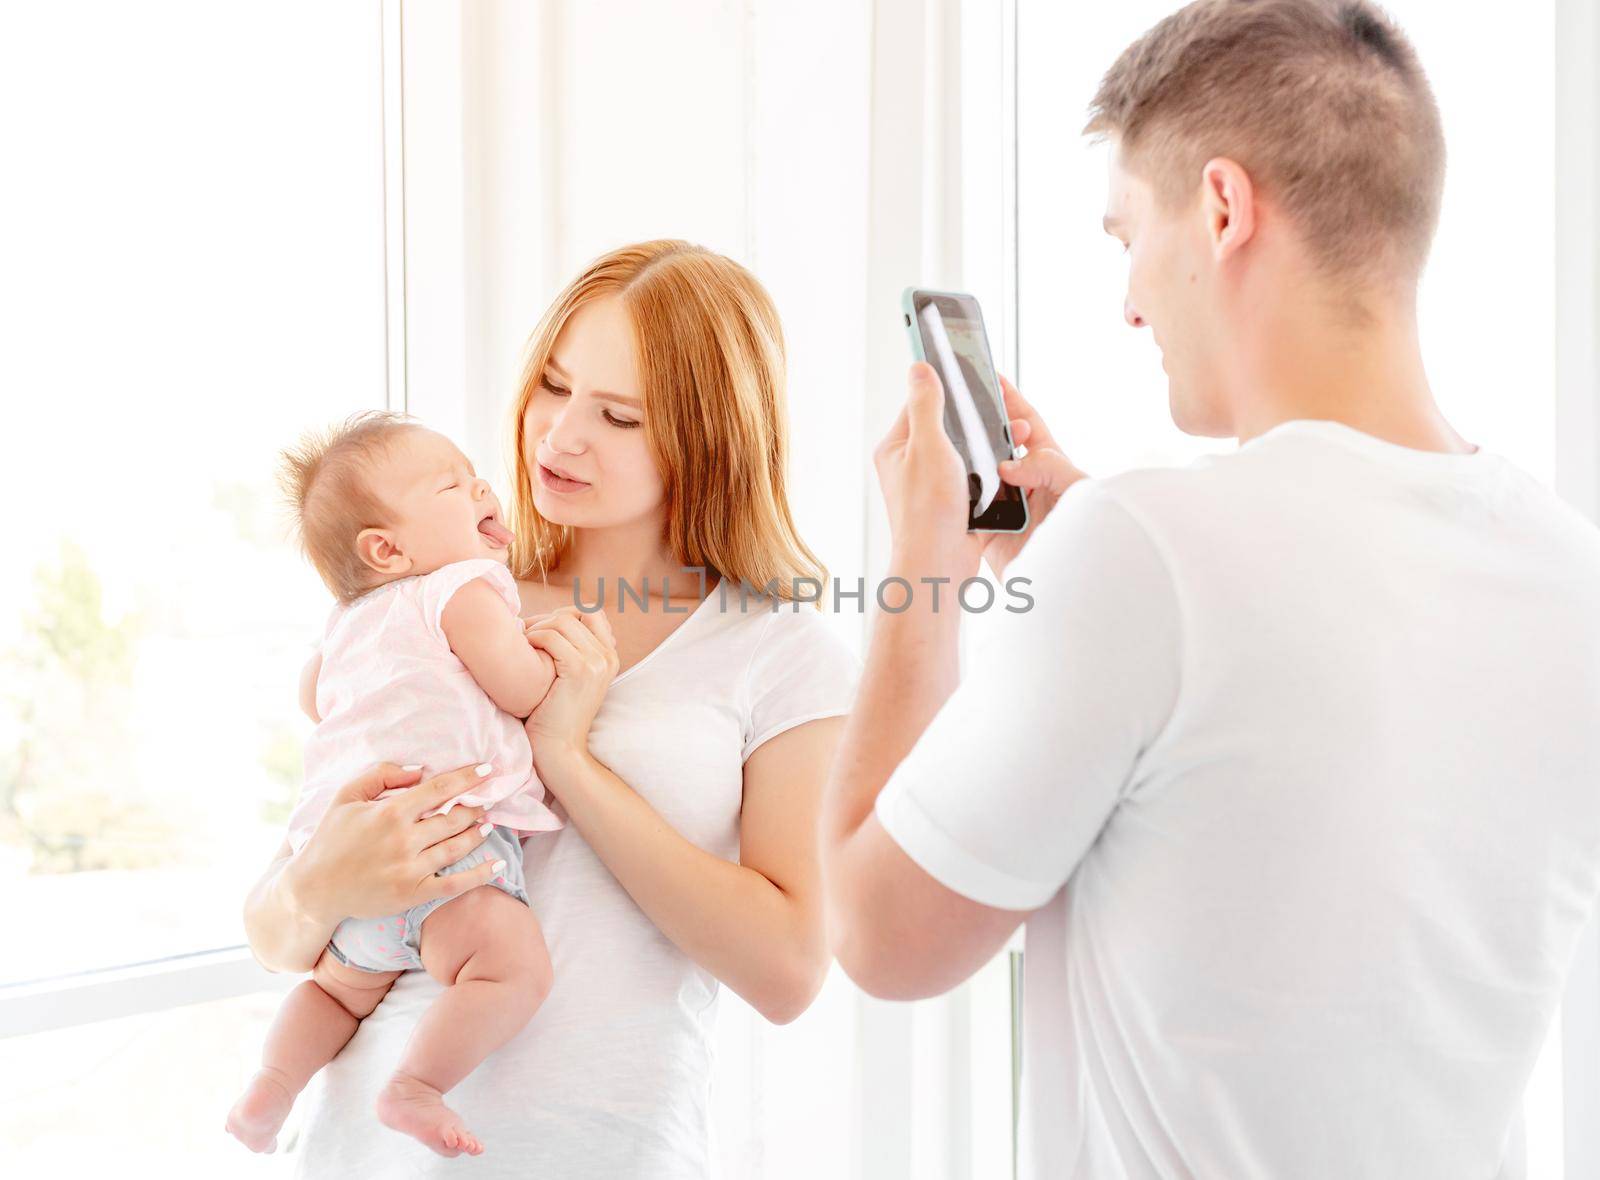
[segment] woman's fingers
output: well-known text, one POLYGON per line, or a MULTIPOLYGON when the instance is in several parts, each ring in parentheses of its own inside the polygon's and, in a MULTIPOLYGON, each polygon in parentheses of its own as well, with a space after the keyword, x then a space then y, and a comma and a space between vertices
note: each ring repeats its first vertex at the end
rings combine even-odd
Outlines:
POLYGON ((329 804, 340 802, 363 802, 375 799, 386 790, 414 785, 420 777, 420 770, 408 770, 391 763, 381 763, 348 782, 336 792, 329 804))
POLYGON ((479 784, 494 769, 486 764, 476 764, 463 767, 431 778, 419 784, 405 796, 405 812, 414 820, 479 784), (478 773, 479 766, 487 767, 484 774, 478 773))
POLYGON ((607 645, 615 646, 614 631, 604 610, 583 611, 569 604, 555 611, 522 620, 525 635, 537 628, 554 625, 558 619, 566 618, 578 621, 607 645))
POLYGON ((591 612, 578 612, 576 618, 581 622, 606 645, 611 647, 615 647, 615 638, 613 630, 604 609, 591 612))
POLYGON ((527 634, 528 643, 549 654, 556 662, 558 676, 562 675, 562 670, 574 668, 583 663, 583 657, 579 650, 569 638, 558 629, 547 626, 531 629, 527 634))
POLYGON ((486 808, 476 806, 457 806, 444 813, 419 820, 415 825, 416 847, 427 848, 477 826, 484 822, 486 808))
MULTIPOLYGON (((415 893, 416 900, 415 904, 441 897, 453 898, 475 887, 487 884, 506 869, 505 860, 491 860, 462 871, 446 875, 436 875, 437 870, 422 879, 415 893)), ((443 862, 446 866, 461 857, 457 856, 443 862)))
MULTIPOLYGON (((543 647, 535 641, 537 636, 558 636, 566 641, 570 653, 567 658, 597 672, 604 668, 608 662, 608 656, 614 656, 614 652, 583 618, 562 614, 528 634, 529 641, 543 647)), ((557 661, 559 666, 561 659, 554 648, 544 647, 557 661)))
POLYGON ((433 873, 459 860, 478 847, 487 839, 487 833, 483 832, 480 824, 434 844, 421 854, 421 863, 429 872, 433 873))

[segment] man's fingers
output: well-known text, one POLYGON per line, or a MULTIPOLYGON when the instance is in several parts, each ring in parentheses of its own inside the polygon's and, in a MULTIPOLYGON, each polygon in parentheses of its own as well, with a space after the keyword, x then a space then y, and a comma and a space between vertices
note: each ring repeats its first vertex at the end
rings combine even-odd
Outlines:
POLYGON ((411 786, 417 782, 421 773, 420 768, 409 770, 392 763, 381 763, 344 785, 336 794, 335 799, 345 801, 372 801, 387 790, 411 786))
POLYGON ((1003 398, 1010 413, 1016 417, 1023 417, 1032 416, 1036 413, 1030 405, 1006 376, 1002 374, 997 374, 1001 385, 1003 398))
POLYGON ((1049 430, 1040 415, 1005 376, 999 375, 1004 400, 1008 416, 1013 419, 1021 419, 1028 422, 1034 441, 1041 446, 1055 446, 1054 442, 1049 430))
POLYGON ((999 464, 999 472, 1007 483, 1025 489, 1041 488, 1058 495, 1066 490, 1071 484, 1084 477, 1084 473, 1075 467, 1067 457, 1057 450, 1046 448, 1031 452, 1022 459, 1005 461, 999 464))
POLYGON ((874 461, 881 462, 886 453, 907 439, 909 431, 909 402, 902 406, 889 430, 880 441, 874 452, 874 461))
POLYGON ((915 440, 934 430, 943 431, 942 421, 944 393, 937 371, 927 362, 917 362, 911 367, 909 379, 909 390, 906 408, 908 423, 908 439, 915 440))

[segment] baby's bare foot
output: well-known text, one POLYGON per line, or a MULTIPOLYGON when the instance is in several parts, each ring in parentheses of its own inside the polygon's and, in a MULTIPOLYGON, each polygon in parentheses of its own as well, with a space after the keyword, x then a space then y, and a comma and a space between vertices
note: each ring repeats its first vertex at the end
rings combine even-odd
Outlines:
POLYGON ((444 1103, 438 1090, 415 1078, 397 1072, 381 1092, 376 1104, 378 1118, 386 1126, 411 1136, 441 1155, 451 1157, 464 1153, 475 1156, 482 1153, 483 1146, 464 1126, 459 1116, 444 1103))
POLYGON ((276 1146, 276 1137, 292 1107, 295 1098, 277 1070, 263 1068, 256 1074, 227 1116, 226 1129, 253 1152, 272 1152, 276 1146))

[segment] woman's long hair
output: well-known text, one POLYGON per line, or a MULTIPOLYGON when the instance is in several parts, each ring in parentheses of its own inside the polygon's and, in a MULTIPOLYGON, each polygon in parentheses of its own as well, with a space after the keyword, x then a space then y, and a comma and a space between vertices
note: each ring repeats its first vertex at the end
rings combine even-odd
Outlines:
POLYGON ((632 320, 645 401, 647 437, 665 488, 665 543, 681 564, 792 602, 796 578, 826 583, 827 569, 798 536, 786 496, 787 430, 784 347, 780 323, 770 296, 750 272, 733 260, 682 240, 656 240, 618 248, 593 261, 558 297, 530 336, 514 412, 510 570, 517 579, 544 579, 569 550, 573 527, 550 522, 537 511, 526 461, 525 414, 557 338, 572 314, 588 301, 618 295, 632 320))

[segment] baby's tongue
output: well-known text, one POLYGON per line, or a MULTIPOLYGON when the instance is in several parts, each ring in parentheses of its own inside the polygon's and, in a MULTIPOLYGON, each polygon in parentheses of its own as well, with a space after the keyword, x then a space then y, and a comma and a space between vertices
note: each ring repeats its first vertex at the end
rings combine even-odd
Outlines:
POLYGON ((512 535, 501 523, 492 518, 486 518, 478 524, 478 531, 483 534, 493 543, 502 547, 509 545, 512 535))

